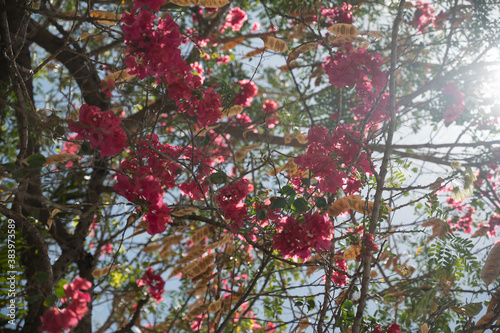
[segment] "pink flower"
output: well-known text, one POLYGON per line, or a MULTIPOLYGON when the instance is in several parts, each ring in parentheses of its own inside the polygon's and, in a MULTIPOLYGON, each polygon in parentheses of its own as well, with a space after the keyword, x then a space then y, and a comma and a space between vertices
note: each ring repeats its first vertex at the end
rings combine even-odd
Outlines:
POLYGON ((243 25, 247 20, 248 16, 245 11, 238 7, 235 7, 231 9, 226 17, 226 20, 223 26, 221 26, 220 31, 223 32, 228 28, 232 28, 233 31, 240 31, 243 25))
POLYGON ((258 91, 258 89, 254 82, 246 79, 239 81, 241 91, 236 97, 234 103, 237 105, 248 107, 250 106, 253 100, 253 97, 257 95, 258 91))
POLYGON ((248 188, 249 184, 247 180, 244 179, 236 181, 223 187, 215 198, 216 203, 224 213, 225 218, 232 220, 234 228, 238 228, 242 226, 245 218, 248 218, 247 211, 247 205, 242 202, 250 192, 248 188))
POLYGON ((323 216, 316 212, 310 212, 297 219, 290 216, 285 217, 279 222, 276 229, 278 233, 274 235, 273 242, 273 248, 280 251, 285 258, 296 258, 308 259, 311 255, 311 248, 321 251, 329 249, 333 235, 333 226, 326 213, 323 216))
POLYGON ((446 102, 445 103, 445 107, 444 120, 446 126, 450 125, 454 120, 464 112, 465 108, 465 103, 464 94, 459 90, 457 85, 453 82, 449 82, 443 89, 443 93, 445 97, 446 102))
POLYGON ((70 330, 73 326, 75 328, 88 310, 87 303, 91 301, 90 294, 82 291, 90 289, 92 285, 90 282, 83 278, 77 277, 73 282, 64 285, 65 297, 61 298, 61 301, 68 304, 65 309, 61 310, 56 307, 49 308, 41 317, 42 325, 39 329, 40 332, 45 331, 49 333, 59 333, 63 330, 70 330))
POLYGON ((416 9, 413 20, 410 23, 410 25, 418 29, 418 33, 420 34, 424 33, 427 28, 430 24, 434 22, 434 8, 427 3, 421 0, 418 0, 414 5, 416 9))
POLYGON ((115 116, 112 111, 107 111, 103 112, 96 106, 90 106, 84 103, 79 110, 79 121, 77 122, 70 121, 68 127, 70 130, 78 134, 76 138, 78 140, 89 140, 91 148, 101 148, 100 157, 113 156, 121 152, 126 146, 127 137, 121 126, 121 119, 115 116))
POLYGON ((340 8, 337 7, 333 9, 322 8, 321 11, 321 16, 329 18, 333 21, 328 22, 331 24, 336 23, 344 23, 351 24, 353 23, 352 12, 352 5, 347 4, 343 2, 343 6, 340 8))
POLYGON ((144 274, 141 279, 137 280, 137 286, 139 287, 147 285, 148 287, 148 293, 158 302, 162 301, 162 293, 166 292, 164 291, 165 282, 162 277, 153 273, 153 269, 149 266, 147 270, 144 274))
POLYGON ((261 24, 259 22, 255 22, 252 24, 252 28, 251 33, 255 33, 256 32, 261 28, 261 24))
POLYGON ((400 326, 395 323, 393 323, 388 327, 387 332, 388 333, 401 333, 401 331, 400 326))

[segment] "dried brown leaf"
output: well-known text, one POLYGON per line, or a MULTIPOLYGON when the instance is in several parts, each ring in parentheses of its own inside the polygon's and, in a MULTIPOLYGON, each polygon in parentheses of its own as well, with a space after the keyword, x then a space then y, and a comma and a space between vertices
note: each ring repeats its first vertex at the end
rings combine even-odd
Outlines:
POLYGON ((336 23, 326 29, 328 30, 334 34, 340 36, 356 36, 359 34, 359 30, 354 26, 350 24, 342 23, 336 23))
POLYGON ((113 13, 115 12, 110 12, 99 10, 95 10, 90 12, 90 16, 94 18, 97 18, 96 22, 105 25, 113 26, 119 23, 119 22, 121 18, 121 14, 113 13))
POLYGON ((252 145, 248 145, 237 150, 234 154, 235 161, 239 161, 245 158, 248 153, 249 152, 254 149, 260 147, 260 144, 250 144, 252 145))
POLYGON ((53 155, 46 157, 46 161, 44 165, 44 166, 51 165, 58 163, 63 163, 72 160, 78 159, 81 157, 78 155, 66 153, 62 153, 64 154, 59 154, 53 155))
POLYGON ((294 60, 298 58, 300 55, 308 52, 314 49, 318 46, 318 43, 314 42, 308 42, 294 49, 289 55, 287 59, 287 63, 289 63, 294 60))
POLYGON ((264 52, 267 48, 265 47, 248 52, 243 58, 244 59, 246 59, 260 54, 264 52))
POLYGON ((203 240, 207 237, 214 231, 214 227, 210 225, 205 225, 204 227, 200 228, 195 232, 191 238, 191 240, 193 243, 197 243, 203 240))
POLYGON ((500 274, 500 242, 495 244, 488 255, 484 265, 481 272, 481 279, 485 282, 487 286, 493 282, 500 274))
POLYGON ((489 230, 489 227, 487 226, 482 226, 478 229, 477 229, 471 237, 471 238, 475 238, 485 236, 489 230))
POLYGON ((287 44, 283 40, 273 37, 269 36, 261 37, 261 38, 264 42, 264 45, 268 48, 276 52, 280 52, 280 53, 284 52, 288 50, 288 48, 287 44))
POLYGON ((215 313, 219 311, 221 309, 222 305, 222 297, 221 297, 216 301, 214 302, 209 304, 208 307, 208 312, 211 313, 215 313))

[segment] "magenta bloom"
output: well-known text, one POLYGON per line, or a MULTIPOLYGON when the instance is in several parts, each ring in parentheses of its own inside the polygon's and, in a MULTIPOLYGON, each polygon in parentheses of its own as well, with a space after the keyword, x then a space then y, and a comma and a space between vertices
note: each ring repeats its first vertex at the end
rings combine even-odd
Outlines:
POLYGON ((148 287, 148 293, 158 302, 163 301, 162 294, 166 291, 164 290, 165 282, 160 275, 155 275, 152 268, 148 267, 147 271, 144 274, 141 279, 137 280, 137 286, 139 287, 147 285, 148 287))
POLYGON ((121 119, 115 116, 112 111, 108 111, 102 112, 99 107, 83 104, 79 111, 79 122, 70 122, 67 127, 72 131, 78 134, 75 140, 89 140, 91 148, 101 148, 100 157, 113 156, 121 152, 126 146, 127 137, 121 126, 121 119))

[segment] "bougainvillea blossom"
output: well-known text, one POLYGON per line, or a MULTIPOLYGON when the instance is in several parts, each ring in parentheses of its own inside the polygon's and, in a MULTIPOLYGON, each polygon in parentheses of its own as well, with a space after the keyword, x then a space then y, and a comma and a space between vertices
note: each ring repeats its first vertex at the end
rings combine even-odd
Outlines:
POLYGON ((344 126, 331 131, 319 126, 314 126, 309 132, 307 137, 310 144, 307 149, 306 154, 295 158, 294 162, 304 170, 309 170, 312 174, 319 181, 318 187, 319 191, 337 193, 339 188, 344 190, 348 195, 359 191, 362 184, 355 176, 358 170, 371 175, 371 170, 366 153, 359 150, 361 149, 355 138, 360 138, 360 133, 351 130, 344 126))
POLYGON ((164 286, 165 286, 165 282, 161 276, 153 273, 153 269, 149 266, 142 278, 137 280, 137 286, 139 287, 144 286, 148 286, 148 293, 158 302, 162 301, 163 299, 162 295, 165 291, 164 286))
POLYGON ((238 93, 234 102, 236 105, 240 105, 246 107, 250 107, 253 100, 253 97, 257 95, 258 91, 258 89, 254 82, 246 79, 239 81, 241 92, 238 93))
POLYGON ((277 223, 276 233, 273 239, 273 248, 280 251, 285 258, 304 259, 309 259, 311 255, 311 250, 313 247, 316 251, 321 252, 330 248, 333 235, 333 226, 326 213, 322 215, 317 212, 309 212, 303 216, 296 218, 290 216, 286 216, 277 223))
POLYGON ((453 81, 444 86, 443 91, 446 100, 445 103, 445 110, 444 117, 445 125, 449 125, 459 116, 464 112, 465 108, 465 103, 464 94, 459 90, 457 85, 453 81))
POLYGON ((329 24, 340 23, 353 24, 352 9, 352 5, 345 3, 344 2, 341 8, 337 7, 332 9, 328 8, 321 8, 321 16, 326 17, 330 19, 329 24))
POLYGON ((220 28, 221 33, 225 31, 226 29, 230 28, 234 31, 240 31, 243 26, 243 24, 247 21, 248 17, 247 13, 245 11, 238 7, 233 7, 229 12, 226 17, 225 23, 220 28))
POLYGON ((248 218, 247 211, 247 205, 242 202, 250 192, 249 189, 249 184, 247 180, 243 179, 234 182, 223 187, 215 198, 216 203, 224 213, 225 218, 230 220, 233 222, 232 226, 236 229, 242 226, 244 222, 244 219, 248 218))
POLYGON ((88 310, 87 304, 92 300, 90 294, 84 291, 88 290, 93 286, 90 282, 83 278, 77 277, 74 281, 63 286, 65 297, 61 298, 61 302, 67 306, 63 309, 60 309, 56 307, 51 307, 45 312, 41 318, 42 325, 39 329, 40 332, 59 333, 63 330, 69 331, 71 328, 76 327, 85 314, 88 310))
POLYGON ((424 33, 427 28, 430 24, 434 22, 434 8, 430 4, 426 2, 421 0, 417 0, 417 1, 414 5, 416 9, 413 19, 409 24, 417 29, 419 34, 424 33))
POLYGON ((121 119, 115 116, 112 111, 108 111, 102 112, 100 108, 96 106, 91 106, 84 104, 80 107, 79 114, 79 122, 70 121, 68 125, 69 130, 77 133, 76 140, 88 140, 92 149, 101 148, 100 157, 113 156, 121 152, 127 145, 127 137, 124 130, 120 127, 121 119))

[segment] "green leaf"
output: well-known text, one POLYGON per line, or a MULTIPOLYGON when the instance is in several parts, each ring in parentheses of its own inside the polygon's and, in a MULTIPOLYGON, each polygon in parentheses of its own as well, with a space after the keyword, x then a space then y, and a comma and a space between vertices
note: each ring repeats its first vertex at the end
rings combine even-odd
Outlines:
POLYGON ((286 199, 282 197, 277 197, 279 198, 274 199, 271 204, 270 209, 272 210, 276 209, 280 209, 284 207, 285 207, 286 201, 286 199))
POLYGON ((323 197, 315 197, 315 203, 316 207, 321 209, 326 207, 327 205, 327 200, 323 197))
POLYGON ((291 185, 287 185, 283 187, 281 191, 282 194, 288 196, 294 196, 297 194, 291 185))
POLYGON ((476 303, 471 303, 466 305, 462 307, 465 312, 465 315, 469 317, 473 317, 480 313, 483 308, 483 307, 482 303, 478 302, 476 303))
POLYGON ((68 283, 66 280, 61 280, 57 285, 57 286, 55 289, 55 296, 59 297, 60 298, 66 297, 66 294, 64 289, 64 285, 68 283))
POLYGON ((342 308, 342 309, 349 310, 353 307, 353 302, 351 300, 347 300, 343 303, 342 308))
POLYGON ((32 155, 27 158, 28 168, 32 169, 41 168, 46 162, 46 158, 41 154, 34 154, 36 155, 32 155))
POLYGON ((45 300, 43 304, 47 307, 52 307, 50 306, 54 305, 58 298, 57 299, 56 295, 51 295, 49 296, 48 296, 45 300))
POLYGON ((260 210, 259 210, 257 214, 257 218, 260 220, 265 220, 266 216, 266 211, 262 209, 260 210))
POLYGON ((16 164, 14 163, 5 163, 7 164, 3 164, 4 168, 5 168, 10 171, 15 171, 16 167, 16 164))
POLYGON ((205 146, 209 144, 210 142, 210 136, 207 134, 202 141, 201 141, 199 145, 201 146, 205 146))
POLYGON ((210 182, 217 185, 225 183, 227 180, 227 175, 222 171, 217 171, 217 172, 210 175, 209 178, 210 182))
POLYGON ((292 205, 292 207, 295 211, 300 212, 304 212, 308 210, 308 204, 307 200, 301 197, 296 199, 295 199, 292 205))
POLYGON ((93 154, 93 150, 90 146, 90 143, 86 141, 85 141, 81 144, 81 148, 78 154, 81 155, 91 155, 93 154))

